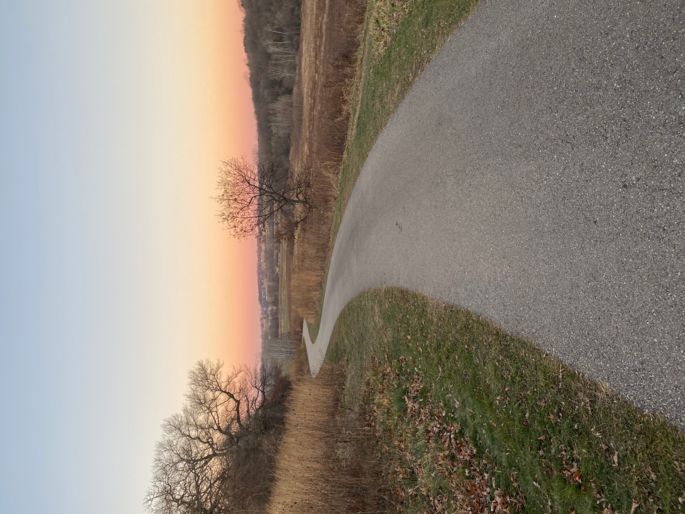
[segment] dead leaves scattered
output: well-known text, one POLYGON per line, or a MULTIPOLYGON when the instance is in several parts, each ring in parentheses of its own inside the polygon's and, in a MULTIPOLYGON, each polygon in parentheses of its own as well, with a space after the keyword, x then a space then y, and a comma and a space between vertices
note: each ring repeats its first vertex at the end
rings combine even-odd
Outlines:
POLYGON ((414 0, 378 0, 374 5, 372 14, 370 31, 373 42, 373 52, 374 60, 378 61, 386 51, 401 22, 407 15, 414 0))
MULTIPOLYGON (((443 406, 433 402, 419 372, 405 358, 400 357, 400 370, 396 371, 389 366, 375 366, 373 383, 376 393, 370 412, 369 422, 381 440, 381 451, 388 466, 387 473, 396 506, 423 505, 424 512, 447 513, 451 512, 509 514, 520 512, 525 502, 523 495, 518 492, 511 494, 498 487, 487 458, 477 454, 476 450, 464 435, 459 424, 451 420, 443 406), (403 391, 400 402, 391 400, 391 392, 397 390, 403 391), (401 377, 411 376, 408 386, 402 387, 401 377)), ((516 476, 511 476, 511 483, 516 484, 516 476)))
POLYGON ((562 473, 568 482, 578 485, 582 485, 582 473, 577 463, 574 461, 570 467, 566 465, 562 468, 562 473))

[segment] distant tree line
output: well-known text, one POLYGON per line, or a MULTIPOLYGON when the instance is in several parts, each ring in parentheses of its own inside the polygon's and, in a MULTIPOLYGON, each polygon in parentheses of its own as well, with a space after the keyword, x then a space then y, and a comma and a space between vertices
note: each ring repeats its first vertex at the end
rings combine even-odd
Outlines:
MULTIPOLYGON (((293 90, 295 83, 300 32, 301 0, 240 0, 244 13, 244 42, 257 124, 258 142, 257 168, 261 180, 267 182, 275 189, 288 188, 290 162, 289 158, 293 116, 293 90)), ((279 247, 278 239, 284 219, 288 224, 295 221, 289 215, 294 211, 290 209, 276 217, 267 215, 275 208, 269 204, 269 199, 259 198, 259 211, 266 214, 257 230, 259 241, 259 294, 262 316, 262 334, 267 338, 278 337, 278 314, 277 295, 279 278, 276 269, 279 247)), ((247 225, 240 223, 227 223, 229 229, 247 225)), ((226 213, 226 203, 220 201, 222 213, 226 213)), ((226 166, 221 172, 225 179, 226 166)), ((220 186, 220 194, 226 189, 220 186)))
POLYGON ((299 41, 301 1, 297 0, 240 0, 245 13, 244 22, 244 42, 247 58, 258 132, 258 160, 263 169, 273 173, 276 180, 288 181, 290 138, 292 122, 292 96, 296 72, 299 41))

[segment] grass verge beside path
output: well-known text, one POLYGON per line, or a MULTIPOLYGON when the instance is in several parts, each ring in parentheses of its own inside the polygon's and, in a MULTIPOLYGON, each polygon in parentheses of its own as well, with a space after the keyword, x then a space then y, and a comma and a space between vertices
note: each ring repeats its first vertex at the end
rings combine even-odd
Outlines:
POLYGON ((468 14, 478 0, 370 0, 367 9, 360 59, 355 79, 350 92, 352 111, 345 152, 341 169, 340 183, 332 234, 333 241, 348 199, 358 175, 376 139, 403 98, 416 77, 457 26, 468 14))
POLYGON ((673 513, 685 511, 685 434, 659 417, 646 414, 619 397, 544 354, 527 341, 512 337, 472 314, 402 290, 389 289, 364 294, 351 303, 340 316, 328 357, 346 368, 345 404, 350 408, 370 408, 372 424, 378 437, 380 454, 399 512, 455 512, 470 509, 474 512, 532 512, 673 513), (367 407, 360 406, 360 398, 370 398, 367 407))
MULTIPOLYGON (((338 182, 338 188, 329 238, 327 259, 329 260, 342 217, 354 185, 366 159, 377 138, 419 74, 456 28, 472 10, 479 0, 368 0, 354 78, 346 92, 346 104, 350 110, 350 119, 338 182)), ((312 321, 320 315, 326 283, 326 271, 321 278, 318 305, 315 309, 318 315, 310 317, 310 332, 314 338, 317 331, 318 321, 312 321)))
MULTIPOLYGON (((402 100, 415 79, 461 21, 465 19, 478 0, 368 0, 354 78, 347 88, 345 95, 350 117, 338 182, 338 188, 328 242, 328 252, 325 258, 329 261, 337 232, 351 192, 370 150, 391 116, 402 100)), ((323 272, 319 286, 319 296, 310 316, 305 316, 310 322, 310 334, 315 338, 325 290, 327 271, 323 272)), ((316 267, 310 261, 307 266, 316 267)), ((322 263, 322 268, 327 270, 327 266, 322 263)))

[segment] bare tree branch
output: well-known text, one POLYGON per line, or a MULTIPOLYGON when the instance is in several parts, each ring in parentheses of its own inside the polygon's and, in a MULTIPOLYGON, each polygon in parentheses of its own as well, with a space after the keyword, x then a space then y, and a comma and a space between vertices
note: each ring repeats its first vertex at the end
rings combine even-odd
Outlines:
POLYGON ((217 185, 219 193, 216 198, 220 207, 219 218, 236 237, 243 237, 255 233, 264 227, 277 213, 300 206, 301 213, 295 220, 296 224, 301 222, 309 211, 310 205, 308 198, 310 183, 307 172, 298 174, 283 185, 277 179, 272 166, 255 166, 244 159, 231 159, 223 162, 220 168, 217 185))
POLYGON ((170 417, 162 423, 163 437, 158 444, 153 465, 153 482, 145 502, 150 511, 159 514, 223 514, 229 512, 227 500, 222 493, 232 472, 231 451, 241 445, 241 440, 255 435, 261 428, 251 421, 259 415, 266 401, 270 384, 274 380, 272 371, 264 369, 258 371, 245 368, 237 368, 223 374, 221 362, 201 361, 189 373, 189 391, 186 396, 187 402, 181 413, 170 417))

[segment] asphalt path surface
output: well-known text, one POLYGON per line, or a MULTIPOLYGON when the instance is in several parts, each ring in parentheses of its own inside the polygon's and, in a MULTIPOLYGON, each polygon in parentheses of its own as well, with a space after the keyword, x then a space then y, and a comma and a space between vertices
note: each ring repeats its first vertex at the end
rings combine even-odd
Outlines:
POLYGON ((479 313, 513 334, 521 335, 595 380, 601 381, 645 409, 656 411, 685 427, 685 227, 684 180, 685 146, 685 1, 532 1, 520 2, 482 1, 422 74, 377 141, 356 184, 344 216, 333 251, 317 340, 307 342, 311 372, 318 372, 339 312, 361 291, 382 286, 403 286, 479 313))

